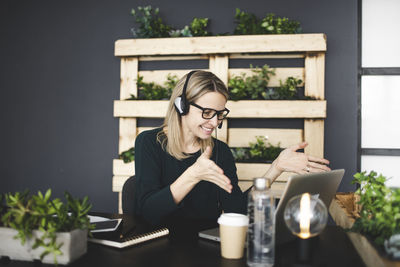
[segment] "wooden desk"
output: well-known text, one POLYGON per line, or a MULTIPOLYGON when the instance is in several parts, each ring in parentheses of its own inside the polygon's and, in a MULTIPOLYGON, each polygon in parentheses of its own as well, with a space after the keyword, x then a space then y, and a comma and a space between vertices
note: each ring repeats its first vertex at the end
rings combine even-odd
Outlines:
MULTIPOLYGON (((135 246, 123 249, 116 249, 101 245, 90 243, 88 245, 88 252, 82 257, 68 266, 75 267, 107 266, 117 267, 121 266, 138 267, 166 266, 177 267, 243 267, 247 266, 245 257, 239 260, 229 260, 221 258, 219 243, 195 238, 175 238, 171 236, 151 241, 135 246)), ((365 266, 347 236, 342 229, 336 226, 328 226, 320 236, 315 239, 312 245, 313 260, 311 266, 365 266)), ((291 242, 277 247, 276 254, 276 262, 275 266, 295 266, 297 249, 297 242, 291 242)), ((10 267, 19 266, 23 267, 28 266, 51 266, 35 262, 12 261, 1 259, 0 266, 10 267)))

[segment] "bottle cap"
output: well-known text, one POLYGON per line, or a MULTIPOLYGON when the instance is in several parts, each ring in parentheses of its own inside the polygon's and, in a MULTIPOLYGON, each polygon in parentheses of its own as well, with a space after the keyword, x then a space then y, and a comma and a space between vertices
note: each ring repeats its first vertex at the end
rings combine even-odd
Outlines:
POLYGON ((270 188, 270 183, 269 179, 263 177, 259 177, 254 179, 254 186, 256 190, 264 190, 268 188, 270 188))

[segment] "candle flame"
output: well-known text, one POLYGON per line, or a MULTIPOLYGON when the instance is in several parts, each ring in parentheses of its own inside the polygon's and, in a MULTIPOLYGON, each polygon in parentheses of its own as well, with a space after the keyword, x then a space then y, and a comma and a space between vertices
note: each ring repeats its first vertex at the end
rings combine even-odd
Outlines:
POLYGON ((310 226, 311 210, 310 199, 310 195, 309 193, 305 193, 304 195, 303 193, 300 202, 300 215, 299 213, 300 221, 300 230, 299 237, 303 239, 306 239, 310 237, 310 226))

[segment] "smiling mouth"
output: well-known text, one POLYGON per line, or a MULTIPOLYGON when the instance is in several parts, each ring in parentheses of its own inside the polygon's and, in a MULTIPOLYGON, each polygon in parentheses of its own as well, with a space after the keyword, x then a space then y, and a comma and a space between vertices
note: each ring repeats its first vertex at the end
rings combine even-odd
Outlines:
POLYGON ((212 133, 213 129, 214 128, 209 128, 202 126, 201 127, 202 129, 208 133, 212 133))

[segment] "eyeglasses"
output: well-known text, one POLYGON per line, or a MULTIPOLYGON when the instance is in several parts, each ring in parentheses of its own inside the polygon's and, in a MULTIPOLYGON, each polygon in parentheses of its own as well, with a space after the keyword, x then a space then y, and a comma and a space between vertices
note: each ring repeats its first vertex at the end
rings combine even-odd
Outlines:
POLYGON ((210 108, 204 108, 194 103, 190 103, 190 105, 191 105, 198 108, 202 110, 202 118, 205 119, 212 119, 216 114, 218 119, 219 120, 223 120, 228 114, 230 112, 229 109, 225 108, 224 110, 218 110, 220 111, 210 108))

